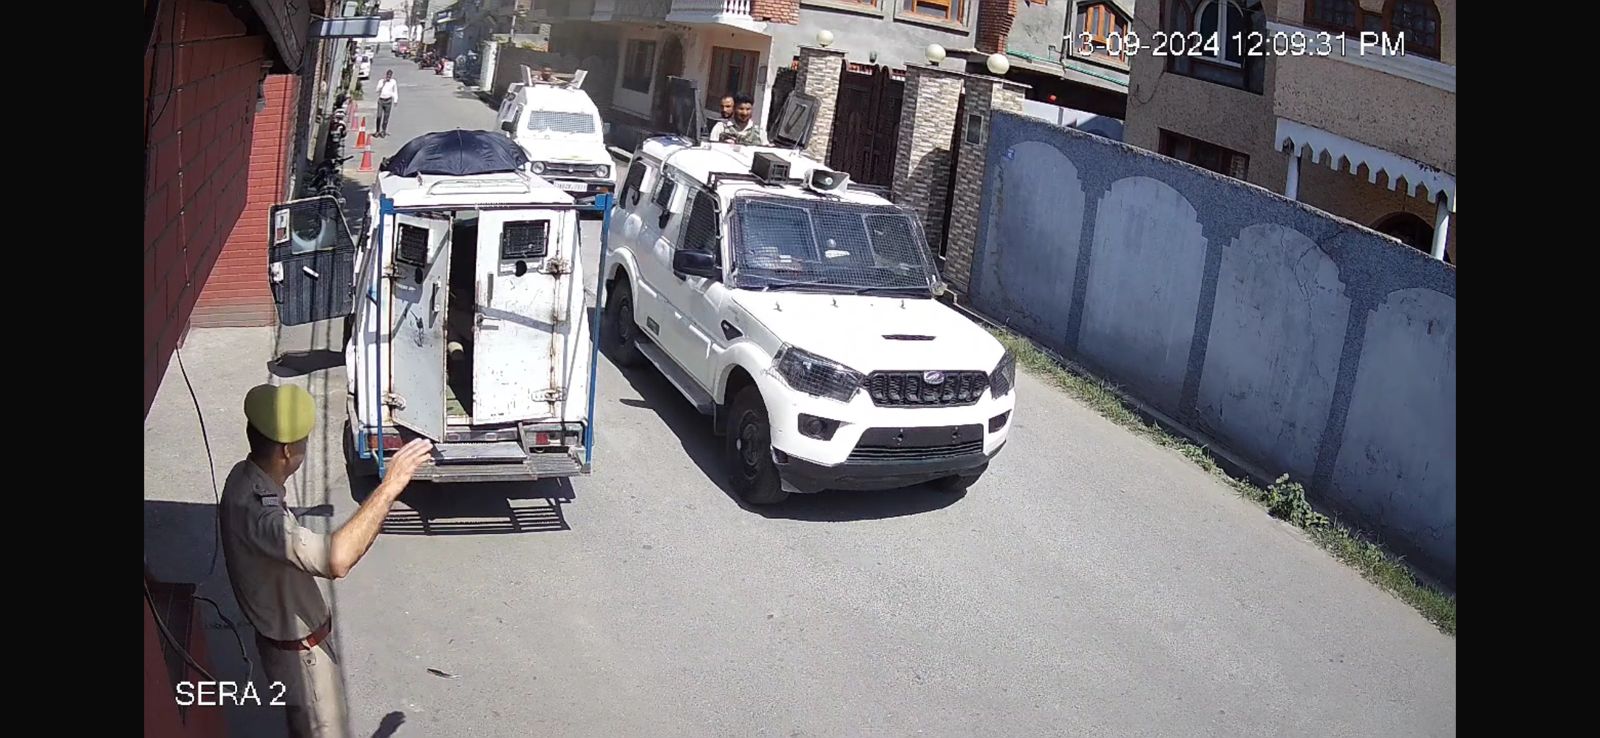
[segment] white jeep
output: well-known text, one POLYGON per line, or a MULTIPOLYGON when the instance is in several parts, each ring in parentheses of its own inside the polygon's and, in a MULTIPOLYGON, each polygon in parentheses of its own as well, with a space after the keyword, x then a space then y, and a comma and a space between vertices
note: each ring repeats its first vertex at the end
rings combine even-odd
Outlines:
POLYGON ((597 195, 612 192, 612 159, 604 142, 605 125, 595 104, 581 88, 581 78, 574 82, 542 82, 532 79, 531 71, 523 67, 527 82, 513 83, 501 105, 497 119, 502 130, 525 149, 531 161, 531 171, 570 193, 579 201, 590 202, 597 195))
POLYGON ((725 460, 733 489, 748 504, 780 503, 792 492, 886 489, 931 482, 959 491, 976 481, 1005 442, 1014 417, 1015 360, 994 337, 935 298, 943 288, 916 214, 848 182, 848 176, 790 149, 695 143, 681 136, 646 139, 632 158, 611 218, 604 261, 606 280, 602 343, 623 367, 650 361, 725 435, 725 460))

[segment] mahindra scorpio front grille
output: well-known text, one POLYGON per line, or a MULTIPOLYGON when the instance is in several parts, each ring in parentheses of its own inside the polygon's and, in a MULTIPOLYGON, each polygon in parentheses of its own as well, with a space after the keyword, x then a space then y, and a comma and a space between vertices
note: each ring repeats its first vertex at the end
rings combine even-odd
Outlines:
POLYGON ((987 373, 980 371, 936 371, 875 371, 866 378, 865 386, 874 404, 883 407, 941 407, 962 406, 976 403, 988 386, 989 378, 987 373))

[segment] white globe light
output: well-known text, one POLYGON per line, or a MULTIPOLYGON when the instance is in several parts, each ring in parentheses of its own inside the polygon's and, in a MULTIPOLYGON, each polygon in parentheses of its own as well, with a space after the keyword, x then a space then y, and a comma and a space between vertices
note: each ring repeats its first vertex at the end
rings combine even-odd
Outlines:
POLYGON ((1009 59, 1003 54, 999 53, 995 53, 988 56, 986 62, 987 69, 993 74, 999 76, 1004 76, 1010 68, 1010 64, 1009 59))
POLYGON ((832 44, 834 40, 834 35, 830 30, 823 29, 818 32, 816 38, 817 44, 821 47, 826 48, 832 44))
POLYGON ((946 51, 940 44, 930 44, 926 50, 926 55, 929 62, 936 66, 946 58, 946 51))

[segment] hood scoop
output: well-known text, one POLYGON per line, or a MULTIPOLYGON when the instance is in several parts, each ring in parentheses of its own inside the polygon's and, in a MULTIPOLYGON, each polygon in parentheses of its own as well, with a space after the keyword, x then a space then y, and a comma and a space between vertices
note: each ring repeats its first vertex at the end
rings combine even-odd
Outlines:
POLYGON ((884 339, 894 341, 930 341, 935 339, 935 336, 923 335, 899 334, 887 334, 882 336, 884 339))

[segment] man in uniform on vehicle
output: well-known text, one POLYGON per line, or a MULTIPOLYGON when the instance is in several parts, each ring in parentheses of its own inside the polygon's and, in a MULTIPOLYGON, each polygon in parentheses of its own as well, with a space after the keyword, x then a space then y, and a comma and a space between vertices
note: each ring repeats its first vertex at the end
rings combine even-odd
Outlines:
POLYGON ((734 106, 732 118, 719 123, 713 127, 710 137, 712 142, 731 143, 745 145, 766 145, 764 131, 753 121, 753 100, 748 94, 740 93, 734 96, 734 106))
POLYGON ((316 413, 310 393, 296 385, 259 385, 248 392, 243 401, 250 455, 231 469, 221 495, 220 527, 227 571, 240 608, 257 631, 257 641, 266 680, 281 683, 291 736, 340 737, 348 735, 342 675, 330 637, 333 629, 330 611, 315 578, 334 579, 346 576, 372 545, 391 506, 432 451, 432 444, 421 438, 406 444, 388 463, 386 477, 346 523, 329 536, 302 527, 285 502, 286 482, 303 464, 316 413))

